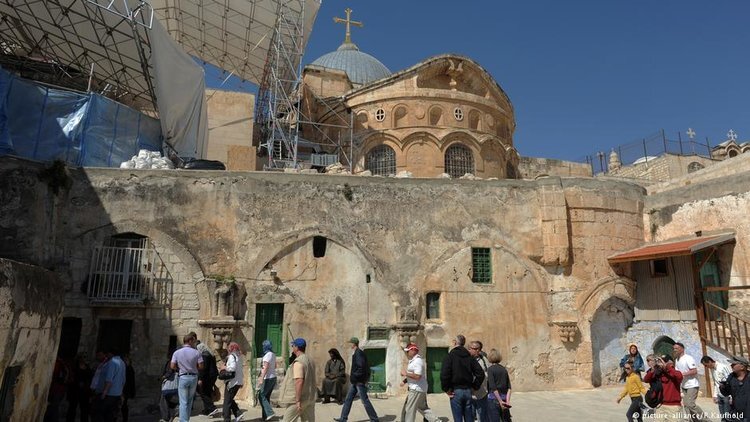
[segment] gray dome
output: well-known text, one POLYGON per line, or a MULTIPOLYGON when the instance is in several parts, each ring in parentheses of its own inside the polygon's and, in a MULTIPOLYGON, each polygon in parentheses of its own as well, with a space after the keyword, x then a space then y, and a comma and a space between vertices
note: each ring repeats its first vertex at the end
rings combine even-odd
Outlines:
POLYGON ((377 80, 390 76, 391 74, 387 67, 374 57, 359 50, 355 44, 345 42, 335 51, 325 54, 314 61, 310 64, 329 68, 336 69, 345 71, 350 80, 353 84, 364 85, 377 80))

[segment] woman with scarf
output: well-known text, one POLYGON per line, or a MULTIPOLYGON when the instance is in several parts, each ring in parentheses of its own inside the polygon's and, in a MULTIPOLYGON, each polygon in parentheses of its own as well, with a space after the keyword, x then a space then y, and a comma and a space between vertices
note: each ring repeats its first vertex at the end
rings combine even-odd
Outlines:
POLYGON ((621 369, 622 373, 620 379, 621 382, 624 382, 627 376, 626 372, 624 368, 627 362, 632 362, 632 373, 636 374, 641 378, 641 373, 644 369, 644 362, 642 357, 639 352, 638 348, 635 343, 629 343, 628 345, 627 352, 621 360, 619 365, 621 369))

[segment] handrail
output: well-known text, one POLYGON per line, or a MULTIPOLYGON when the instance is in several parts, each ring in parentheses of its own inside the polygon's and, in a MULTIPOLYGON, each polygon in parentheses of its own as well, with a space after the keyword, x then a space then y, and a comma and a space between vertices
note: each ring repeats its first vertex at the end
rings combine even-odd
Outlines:
POLYGON ((750 356, 750 322, 743 317, 736 314, 708 301, 704 301, 704 306, 706 317, 704 321, 705 327, 705 341, 712 346, 721 349, 727 353, 736 356, 750 356))

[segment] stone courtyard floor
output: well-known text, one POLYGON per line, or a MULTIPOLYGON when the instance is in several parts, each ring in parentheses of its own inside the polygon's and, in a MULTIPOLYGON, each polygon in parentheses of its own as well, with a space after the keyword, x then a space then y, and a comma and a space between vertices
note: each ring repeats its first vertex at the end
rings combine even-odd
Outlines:
MULTIPOLYGON (((625 413, 629 404, 629 399, 625 398, 618 406, 615 402, 621 389, 617 387, 596 388, 598 389, 512 393, 512 414, 514 422, 563 422, 626 421, 625 413)), ((404 398, 393 397, 385 399, 370 398, 382 421, 400 421, 400 413, 404 398)), ((429 394, 428 402, 434 413, 444 421, 452 420, 448 400, 444 394, 429 394)), ((341 407, 335 403, 326 404, 318 403, 316 407, 316 421, 330 422, 339 415, 341 407)), ((699 398, 698 403, 709 416, 711 421, 718 422, 717 408, 711 399, 699 398)), ((355 400, 349 419, 352 422, 368 421, 367 417, 361 404, 355 400)), ((242 409, 246 411, 245 421, 260 421, 260 407, 251 408, 249 403, 240 403, 242 409)), ((195 416, 190 419, 197 422, 221 421, 221 418, 209 418, 205 416, 195 416)), ((134 422, 152 422, 159 419, 154 417, 130 418, 134 422)), ((281 416, 284 410, 275 408, 277 416, 281 416)))

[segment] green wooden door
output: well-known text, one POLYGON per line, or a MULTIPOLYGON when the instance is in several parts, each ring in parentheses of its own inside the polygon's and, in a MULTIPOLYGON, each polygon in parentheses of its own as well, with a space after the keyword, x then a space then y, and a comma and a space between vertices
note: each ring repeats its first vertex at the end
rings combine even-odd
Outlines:
POLYGON ((262 357, 262 342, 267 339, 271 341, 275 353, 279 354, 282 349, 283 320, 284 304, 256 304, 255 335, 254 341, 255 345, 255 351, 256 357, 262 357))
MULTIPOLYGON (((700 275, 701 285, 703 288, 710 287, 719 287, 721 283, 719 276, 718 264, 715 256, 712 256, 703 266, 700 270, 700 275)), ((723 309, 727 309, 727 296, 726 292, 704 292, 704 299, 709 302, 723 309)), ((712 308, 707 308, 705 311, 708 321, 720 319, 719 311, 712 308)), ((696 254, 695 260, 703 260, 704 252, 696 254)))
POLYGON ((385 367, 386 349, 368 349, 363 351, 367 357, 371 372, 371 375, 368 386, 372 391, 381 392, 386 391, 386 380, 385 367))
POLYGON ((428 393, 438 393, 442 392, 440 377, 443 359, 448 355, 448 351, 447 347, 438 347, 432 348, 428 347, 426 357, 426 367, 428 386, 428 393))

